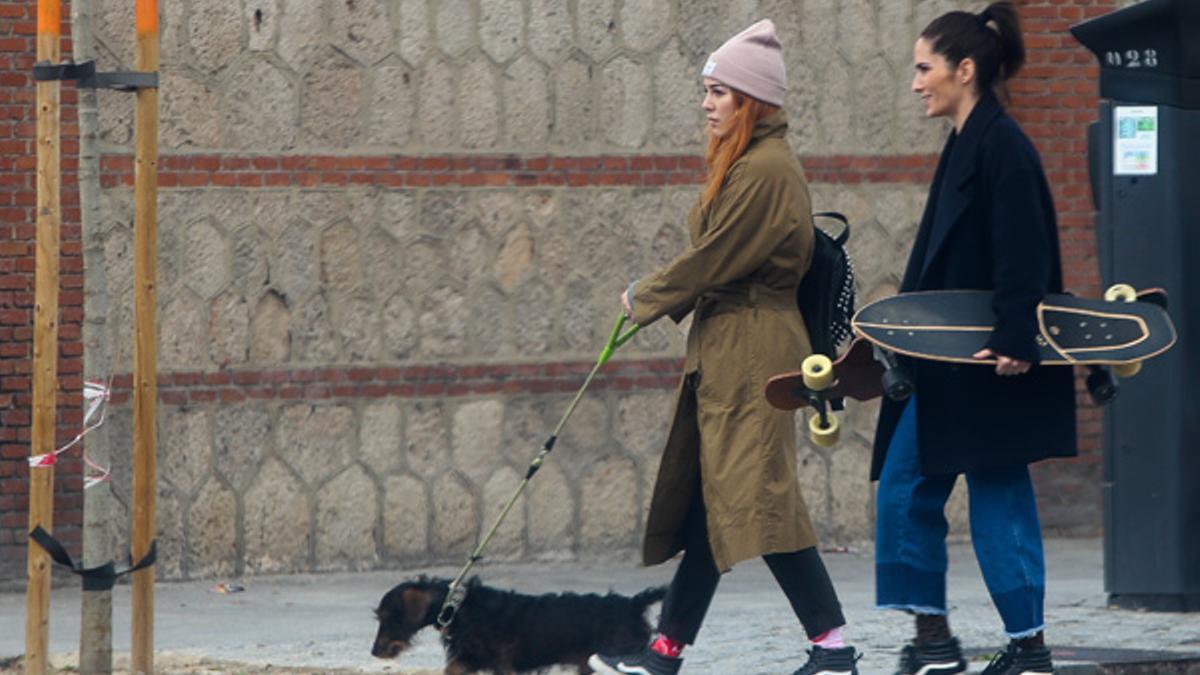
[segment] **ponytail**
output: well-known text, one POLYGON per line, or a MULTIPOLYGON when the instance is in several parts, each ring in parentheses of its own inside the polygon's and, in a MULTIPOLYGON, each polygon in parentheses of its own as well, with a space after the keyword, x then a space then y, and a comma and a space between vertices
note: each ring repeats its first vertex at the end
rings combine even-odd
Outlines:
POLYGON ((988 5, 979 15, 963 11, 949 12, 932 21, 919 35, 928 41, 933 52, 944 57, 953 69, 964 59, 969 57, 975 62, 977 88, 981 92, 993 87, 1001 87, 1019 71, 1025 60, 1025 51, 1018 14, 1012 2, 1005 0, 988 5))

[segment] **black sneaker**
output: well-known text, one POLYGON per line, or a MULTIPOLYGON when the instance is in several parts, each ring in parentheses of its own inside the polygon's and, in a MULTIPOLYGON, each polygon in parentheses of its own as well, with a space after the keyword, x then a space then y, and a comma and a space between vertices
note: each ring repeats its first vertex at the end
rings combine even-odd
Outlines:
POLYGON ((965 672, 967 667, 958 639, 953 637, 944 641, 906 645, 902 651, 896 675, 939 675, 965 672))
POLYGON ((1044 675, 1054 673, 1050 650, 1045 647, 1021 647, 1014 641, 1009 644, 1005 651, 997 654, 983 671, 981 675, 1044 675))
POLYGON ((814 645, 809 651, 809 659, 807 663, 792 674, 795 675, 858 675, 856 664, 858 657, 853 647, 845 647, 833 649, 828 649, 814 645))
POLYGON ((648 648, 639 653, 613 656, 594 654, 588 659, 588 665, 597 673, 603 675, 675 675, 680 669, 682 662, 682 658, 675 658, 662 655, 648 648))

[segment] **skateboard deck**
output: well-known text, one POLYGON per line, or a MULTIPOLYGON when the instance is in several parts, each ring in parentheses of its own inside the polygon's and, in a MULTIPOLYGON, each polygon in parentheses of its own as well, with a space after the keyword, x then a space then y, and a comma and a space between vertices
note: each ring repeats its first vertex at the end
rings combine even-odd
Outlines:
MULTIPOLYGON (((856 337, 847 349, 833 364, 833 384, 823 392, 828 399, 840 399, 849 398, 859 401, 868 401, 883 395, 882 378, 885 367, 873 357, 873 345, 864 338, 856 337)), ((773 407, 784 410, 793 410, 808 405, 816 406, 809 390, 805 385, 801 371, 778 374, 769 379, 765 389, 766 397, 773 407)))
MULTIPOLYGON (((1116 365, 1136 363, 1153 357, 1169 349, 1176 340, 1175 329, 1167 313, 1157 301, 1160 291, 1153 290, 1139 295, 1139 301, 1127 302, 1082 298, 1066 295, 1048 295, 1037 307, 1039 334, 1036 338, 1042 365, 1116 365)), ((906 293, 876 301, 863 307, 852 320, 853 331, 867 340, 897 354, 938 361, 978 364, 994 363, 995 359, 974 359, 973 354, 983 348, 991 333, 995 318, 991 305, 992 295, 989 291, 959 291, 955 290, 906 293)))

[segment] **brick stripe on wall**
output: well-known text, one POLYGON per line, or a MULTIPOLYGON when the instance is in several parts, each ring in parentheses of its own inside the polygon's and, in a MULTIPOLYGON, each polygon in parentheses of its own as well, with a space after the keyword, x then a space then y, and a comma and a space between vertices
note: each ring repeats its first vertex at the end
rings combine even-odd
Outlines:
MULTIPOLYGON (((542 363, 447 364, 389 367, 328 367, 285 369, 250 369, 229 371, 160 373, 158 380, 159 400, 168 405, 231 404, 249 400, 309 400, 379 398, 441 398, 480 395, 573 393, 579 389, 594 364, 582 361, 542 363)), ((679 382, 682 360, 674 358, 613 361, 603 366, 589 386, 589 390, 639 391, 673 389, 679 382)), ((132 380, 129 374, 114 377, 112 404, 122 405, 130 401, 132 380)))
MULTIPOLYGON (((519 187, 652 186, 698 184, 704 180, 704 162, 698 155, 615 155, 560 157, 541 155, 441 155, 421 156, 399 155, 284 155, 188 154, 162 156, 159 165, 160 188, 233 187, 250 188, 329 187, 356 185, 395 187, 519 187)), ((938 157, 921 154, 893 156, 818 156, 801 158, 810 182, 831 183, 928 183, 938 157)), ((128 154, 112 154, 102 158, 102 186, 107 188, 133 185, 133 158, 128 154)))

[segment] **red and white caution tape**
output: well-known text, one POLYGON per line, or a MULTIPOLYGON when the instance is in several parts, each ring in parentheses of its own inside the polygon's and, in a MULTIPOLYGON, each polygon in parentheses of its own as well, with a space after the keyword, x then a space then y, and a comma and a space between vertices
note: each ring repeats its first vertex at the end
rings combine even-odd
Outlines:
MULTIPOLYGON (((111 396, 110 386, 100 382, 86 381, 82 392, 85 405, 82 431, 70 441, 52 453, 32 456, 28 458, 30 468, 55 466, 58 456, 77 444, 90 432, 102 425, 105 420, 108 402, 111 396)), ((85 449, 83 456, 84 464, 92 471, 85 475, 85 489, 109 479, 110 470, 95 463, 88 457, 85 449)))

